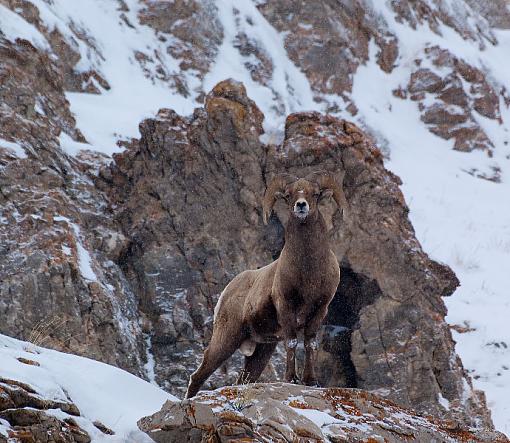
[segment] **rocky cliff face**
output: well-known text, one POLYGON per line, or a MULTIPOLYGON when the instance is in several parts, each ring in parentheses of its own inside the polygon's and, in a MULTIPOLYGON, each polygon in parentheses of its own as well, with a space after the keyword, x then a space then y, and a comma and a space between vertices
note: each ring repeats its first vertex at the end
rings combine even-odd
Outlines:
MULTIPOLYGON (((459 282, 449 268, 431 261, 422 251, 407 218, 407 208, 398 187, 399 179, 384 169, 381 154, 354 124, 315 113, 288 116, 283 146, 267 146, 260 143, 262 115, 239 83, 223 81, 207 96, 204 109, 185 119, 168 110, 160 111, 156 119, 141 124, 142 138, 123 153, 115 156, 115 163, 100 171, 105 191, 110 193, 129 244, 121 259, 125 275, 143 297, 141 308, 151 325, 152 349, 156 359, 156 381, 174 392, 181 392, 211 331, 211 314, 216 298, 226 284, 236 273, 268 263, 282 248, 284 215, 273 217, 267 230, 261 225, 260 200, 265 181, 276 171, 287 170, 302 176, 320 168, 345 174, 344 188, 351 208, 345 221, 329 207, 322 208, 331 225, 334 250, 342 264, 343 278, 323 332, 321 356, 322 383, 326 385, 358 387, 379 392, 405 405, 436 413, 462 416, 472 408, 479 423, 488 423, 483 397, 472 392, 455 352, 448 328, 443 319, 446 312, 440 297, 451 294, 459 282), (439 402, 443 397, 450 403, 448 409, 439 402)), ((235 364, 214 380, 213 384, 234 380, 239 365, 235 364)))
MULTIPOLYGON (((141 123, 142 138, 128 146, 125 152, 114 156, 115 162, 102 168, 95 180, 85 183, 91 188, 89 201, 103 205, 89 207, 80 200, 73 204, 45 207, 41 214, 24 205, 28 191, 24 190, 23 197, 15 192, 3 192, 22 215, 42 224, 54 237, 38 261, 36 256, 27 257, 27 263, 38 267, 19 275, 4 266, 6 295, 2 299, 10 321, 5 327, 9 333, 33 334, 31 317, 22 314, 25 310, 44 320, 52 313, 45 306, 67 306, 60 314, 59 323, 43 334, 50 344, 117 364, 143 375, 144 353, 150 345, 155 381, 174 393, 183 393, 188 375, 197 365, 211 330, 211 313, 217 297, 231 277, 247 268, 261 267, 278 254, 283 242, 282 220, 275 216, 266 230, 261 226, 260 197, 266 180, 274 171, 288 170, 301 175, 317 169, 345 172, 344 187, 351 208, 344 223, 329 207, 323 209, 332 227, 333 248, 342 264, 343 277, 323 334, 321 360, 322 381, 325 385, 358 387, 377 392, 407 406, 469 422, 472 426, 491 426, 482 395, 473 391, 453 348, 453 342, 444 318, 445 310, 440 296, 450 295, 458 283, 453 273, 446 267, 433 262, 423 253, 407 219, 407 208, 398 187, 399 179, 384 169, 381 154, 354 124, 315 113, 289 115, 283 146, 266 146, 259 141, 263 115, 246 95, 245 87, 233 81, 221 82, 207 97, 204 108, 196 111, 190 119, 162 109, 156 118, 141 123), (20 325, 18 331, 8 331, 10 325, 20 325), (125 319, 132 319, 131 329, 125 319)), ((214 384, 232 382, 238 367, 234 361, 229 369, 210 381, 214 384)), ((21 232, 5 229, 10 235, 17 235, 18 243, 11 242, 11 257, 22 255, 21 232)), ((67 201, 72 199, 60 188, 54 193, 67 201)), ((50 187, 43 196, 52 195, 50 187)))
POLYGON ((84 138, 77 129, 64 94, 62 72, 48 55, 42 54, 26 41, 6 42, 0 47, 3 85, 1 90, 0 157, 0 202, 2 209, 0 232, 2 254, 0 269, 0 308, 3 332, 60 349, 67 349, 131 369, 141 375, 141 336, 136 296, 123 284, 120 270, 113 260, 124 235, 110 222, 111 218, 106 209, 108 204, 93 182, 95 171, 104 159, 101 155, 85 154, 78 160, 62 150, 59 139, 63 134, 78 141, 84 138))
MULTIPOLYGON (((202 106, 186 117, 168 108, 140 124, 140 138, 130 138, 119 129, 123 152, 111 158, 86 148, 100 148, 71 113, 74 91, 107 98, 117 87, 108 75, 108 53, 85 29, 72 21, 49 19, 48 5, 20 0, 0 0, 0 11, 18 15, 34 26, 17 39, 0 20, 0 291, 0 332, 115 364, 181 395, 190 372, 196 368, 211 331, 213 307, 222 288, 241 270, 265 265, 277 256, 283 245, 284 214, 279 210, 266 229, 261 223, 260 199, 268 180, 282 169, 300 175, 320 168, 345 175, 344 186, 351 208, 344 221, 328 204, 323 209, 330 223, 333 246, 342 266, 342 280, 321 335, 320 375, 323 386, 347 386, 372 391, 399 404, 477 427, 492 427, 482 392, 474 391, 454 348, 441 297, 450 295, 459 284, 451 269, 429 259, 416 240, 398 178, 383 167, 383 154, 373 142, 390 143, 369 126, 362 130, 350 120, 362 123, 353 74, 374 59, 382 71, 400 78, 392 93, 397 99, 417 103, 421 120, 430 132, 454 141, 454 149, 465 151, 480 149, 492 155, 495 145, 478 115, 500 125, 509 104, 505 88, 473 62, 436 43, 406 50, 400 30, 427 26, 436 37, 448 27, 479 48, 490 48, 498 40, 493 27, 508 27, 508 15, 458 2, 456 14, 438 2, 392 2, 392 17, 368 2, 320 2, 311 6, 282 2, 259 2, 251 9, 226 8, 209 2, 177 2, 170 15, 166 2, 119 2, 116 13, 124 31, 149 26, 155 34, 153 46, 133 52, 133 59, 150 81, 170 88, 168 107, 179 97, 202 106), (242 79, 266 91, 255 104, 242 84, 234 81, 221 82, 209 92, 208 85, 217 77, 215 59, 234 49, 250 76, 242 79), (281 67, 278 56, 255 28, 268 25, 281 32, 284 46, 294 67, 281 67), (268 123, 306 105, 338 116, 306 111, 286 116, 283 142, 279 144, 268 130, 268 123), (311 88, 308 96, 298 88, 305 74, 311 88), (411 62, 404 70, 396 64, 398 57, 411 62), (179 61, 178 68, 169 67, 168 55, 179 61)), ((209 388, 233 382, 241 359, 239 355, 210 380, 209 388)), ((277 380, 282 370, 278 352, 264 380, 277 380)), ((498 168, 484 178, 498 181, 498 168)))

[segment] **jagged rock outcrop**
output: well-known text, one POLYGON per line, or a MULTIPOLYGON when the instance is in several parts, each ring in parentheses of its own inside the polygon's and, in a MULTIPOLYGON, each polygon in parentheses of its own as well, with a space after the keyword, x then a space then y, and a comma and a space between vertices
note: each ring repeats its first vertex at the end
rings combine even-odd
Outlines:
MULTIPOLYGON (((322 383, 333 386, 354 386, 378 393, 402 405, 437 415, 446 415, 476 426, 491 426, 482 393, 473 391, 455 351, 449 328, 443 319, 446 313, 441 297, 451 294, 459 283, 450 269, 429 259, 416 240, 407 216, 408 210, 399 188, 399 179, 384 168, 381 153, 356 126, 348 122, 316 113, 295 114, 288 117, 283 146, 266 146, 259 142, 262 116, 239 82, 221 82, 207 97, 204 110, 197 110, 192 118, 183 118, 169 110, 161 110, 157 118, 144 121, 140 128, 143 137, 114 158, 115 163, 102 170, 101 177, 115 207, 129 245, 122 256, 121 265, 135 292, 143 294, 141 307, 152 326, 152 350, 156 359, 156 381, 176 393, 181 393, 189 373, 197 366, 199 357, 210 333, 212 308, 223 287, 237 272, 267 264, 281 250, 283 214, 277 208, 268 228, 263 228, 260 213, 260 201, 265 183, 272 174, 284 170, 300 175, 319 169, 340 173, 345 171, 344 188, 351 208, 344 223, 327 205, 323 210, 331 224, 334 249, 342 265, 343 277, 324 328, 320 355, 322 383)), ((238 365, 235 361, 228 371, 211 379, 212 386, 233 382, 238 365)))
POLYGON ((421 60, 416 61, 416 69, 411 75, 408 84, 405 89, 394 90, 394 95, 417 102, 421 113, 421 119, 433 133, 445 139, 455 139, 454 149, 462 151, 470 151, 474 149, 483 149, 491 152, 494 146, 486 134, 480 127, 476 119, 476 113, 486 118, 501 122, 500 103, 500 95, 480 70, 459 59, 447 50, 435 46, 426 49, 425 54, 439 75, 429 68, 421 67, 421 60))
POLYGON ((302 441, 311 442, 400 442, 404 441, 425 443, 470 442, 507 442, 506 437, 496 432, 479 432, 460 427, 454 423, 416 414, 414 411, 402 408, 389 401, 356 389, 335 389, 305 388, 288 384, 277 383, 273 384, 256 384, 224 388, 213 391, 203 392, 193 399, 180 402, 167 401, 160 411, 139 421, 139 427, 158 443, 188 442, 192 443, 205 441, 218 442, 240 441, 261 442, 281 441, 286 442, 302 441))
MULTIPOLYGON (((188 376, 196 367, 212 327, 212 309, 220 293, 229 280, 242 269, 253 268, 266 264, 281 246, 281 238, 274 232, 265 233, 260 224, 260 194, 264 187, 263 161, 265 148, 259 141, 263 116, 253 102, 247 97, 243 85, 235 82, 223 82, 206 98, 205 109, 198 109, 192 118, 184 118, 169 110, 161 110, 156 119, 146 120, 139 126, 143 137, 123 153, 115 156, 115 163, 101 171, 105 192, 109 192, 116 209, 118 220, 129 242, 120 259, 125 274, 136 292, 143 295, 141 308, 150 323, 152 349, 156 362, 156 381, 173 392, 182 394, 188 376)), ((215 379, 217 384, 226 379, 223 374, 215 379)), ((234 379, 232 373, 226 380, 234 379)))
MULTIPOLYGON (((56 411, 61 411, 71 416, 80 417, 80 410, 71 402, 63 402, 46 399, 42 397, 29 385, 13 380, 5 379, 0 377, 0 419, 4 425, 8 425, 7 438, 0 432, 0 443, 21 442, 54 443, 90 443, 91 439, 86 431, 81 428, 72 417, 61 420, 55 417, 56 411)), ((37 364, 34 362, 24 361, 28 364, 37 364)))

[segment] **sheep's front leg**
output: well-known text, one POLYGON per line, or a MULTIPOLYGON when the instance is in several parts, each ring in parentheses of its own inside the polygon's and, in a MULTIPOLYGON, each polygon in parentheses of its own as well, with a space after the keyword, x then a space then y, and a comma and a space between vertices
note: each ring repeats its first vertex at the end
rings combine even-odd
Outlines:
POLYGON ((295 383, 299 382, 296 371, 296 350, 298 341, 297 338, 297 325, 296 314, 292 306, 282 301, 277 307, 279 322, 286 350, 286 370, 284 379, 286 382, 295 383))
POLYGON ((316 353, 318 346, 316 335, 312 337, 306 337, 304 341, 305 355, 305 361, 303 375, 303 384, 310 386, 318 386, 318 382, 315 371, 315 367, 316 353))
POLYGON ((303 384, 310 386, 318 386, 318 382, 315 371, 315 365, 317 350, 318 349, 317 334, 323 320, 327 313, 327 306, 319 308, 305 326, 304 335, 305 361, 303 375, 303 384))
POLYGON ((297 336, 294 332, 294 335, 286 339, 285 344, 287 357, 286 364, 286 370, 284 380, 290 383, 300 383, 296 373, 296 361, 295 357, 297 345, 297 336))

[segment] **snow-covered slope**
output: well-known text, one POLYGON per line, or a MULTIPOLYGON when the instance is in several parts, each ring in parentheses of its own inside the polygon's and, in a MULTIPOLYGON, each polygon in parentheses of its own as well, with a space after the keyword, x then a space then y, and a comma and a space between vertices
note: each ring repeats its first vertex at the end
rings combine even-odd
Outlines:
POLYGON ((502 104, 502 124, 477 114, 477 119, 495 145, 492 157, 481 151, 462 153, 453 150, 453 141, 447 141, 429 132, 421 121, 417 103, 397 99, 391 92, 402 85, 420 48, 433 42, 447 48, 479 67, 485 67, 496 82, 510 89, 510 63, 506 54, 510 54, 510 31, 496 31, 499 44, 481 51, 471 42, 467 42, 458 35, 446 30, 444 37, 439 37, 425 27, 413 31, 393 21, 393 29, 404 43, 397 67, 391 74, 384 73, 375 62, 375 49, 372 45, 371 58, 365 65, 359 68, 354 79, 353 98, 360 110, 361 120, 389 145, 389 159, 385 164, 403 180, 402 188, 410 209, 410 217, 419 239, 425 250, 431 257, 452 267, 462 284, 452 297, 446 299, 449 323, 454 326, 453 332, 457 345, 457 351, 474 380, 474 385, 486 392, 488 403, 497 429, 510 435, 510 402, 506 393, 510 387, 510 329, 506 326, 510 312, 510 290, 508 284, 508 272, 510 268, 510 207, 507 202, 510 194, 510 110, 502 104), (472 172, 491 174, 494 167, 501 170, 501 183, 475 177, 472 172))
MULTIPOLYGON (((383 71, 377 61, 379 47, 370 39, 368 57, 352 74, 352 90, 341 94, 314 90, 310 81, 285 49, 289 32, 279 32, 257 8, 265 1, 230 1, 202 2, 217 16, 222 38, 207 72, 181 68, 183 59, 168 50, 168 42, 177 45, 180 40, 171 33, 160 32, 140 23, 138 15, 142 8, 154 2, 127 0, 124 9, 114 2, 83 0, 79 2, 30 0, 39 9, 42 26, 49 30, 58 29, 68 43, 82 57, 74 69, 83 72, 96 69, 109 85, 109 89, 97 84, 100 94, 71 91, 67 95, 79 127, 91 145, 80 145, 62 133, 60 142, 63 148, 72 154, 83 146, 110 154, 119 150, 115 142, 119 139, 138 136, 138 124, 142 118, 155 114, 160 107, 167 107, 187 116, 200 101, 200 94, 222 79, 231 77, 244 82, 250 96, 266 115, 265 126, 269 141, 276 141, 271 135, 281 133, 284 116, 289 112, 313 109, 327 111, 332 102, 339 106, 336 114, 357 122, 372 132, 387 154, 387 165, 404 180, 402 188, 411 210, 410 215, 418 237, 431 257, 451 265, 462 283, 453 297, 446 300, 459 354, 474 379, 475 386, 485 390, 497 429, 510 434, 510 405, 506 393, 510 387, 510 329, 505 325, 510 313, 510 296, 507 279, 510 262, 510 208, 507 202, 510 189, 510 111, 504 92, 510 90, 510 31, 496 29, 462 0, 423 1, 430 12, 446 15, 450 20, 418 20, 414 26, 399 17, 387 1, 359 1, 377 23, 398 40, 398 53, 391 72, 383 71), (487 80, 500 93, 498 118, 491 119, 475 111, 469 115, 493 143, 490 152, 481 150, 465 153, 452 150, 455 142, 434 135, 423 121, 419 101, 397 98, 394 91, 405 87, 416 66, 415 60, 440 75, 443 71, 423 51, 436 46, 446 50, 483 72, 487 80), (246 54, 239 50, 239 34, 248 36, 262 55, 246 54), (254 80, 253 66, 261 68, 261 59, 268 60, 272 66, 266 78, 254 80), (179 74, 185 82, 188 96, 184 96, 169 79, 179 74), (346 110, 347 103, 353 103, 358 111, 354 116, 346 110), (499 182, 484 179, 477 176, 493 177, 498 170, 499 182), (135 53, 148 55, 143 64, 135 57, 135 53)), ((51 50, 47 37, 22 18, 22 9, 10 11, 0 2, 0 28, 7 39, 24 38, 43 50, 51 50)), ((428 107, 436 98, 426 93, 422 100, 428 107)), ((466 82, 461 81, 467 95, 477 95, 466 82)), ((299 31, 315 32, 304 23, 299 31)))
MULTIPOLYGON (((176 398, 151 384, 115 367, 84 358, 43 348, 2 335, 0 335, 0 377, 28 384, 44 399, 67 402, 71 400, 81 411, 81 417, 73 417, 81 428, 88 432, 93 442, 150 442, 151 440, 138 430, 136 423, 141 417, 159 410, 162 404, 169 399, 176 400, 176 398), (115 435, 106 435, 93 425, 94 421, 99 421, 115 432, 115 435), (23 363, 19 358, 38 363, 40 366, 23 363)), ((72 417, 57 409, 47 411, 60 419, 72 417)), ((0 420, 0 433, 6 434, 9 427, 6 423, 0 420)))

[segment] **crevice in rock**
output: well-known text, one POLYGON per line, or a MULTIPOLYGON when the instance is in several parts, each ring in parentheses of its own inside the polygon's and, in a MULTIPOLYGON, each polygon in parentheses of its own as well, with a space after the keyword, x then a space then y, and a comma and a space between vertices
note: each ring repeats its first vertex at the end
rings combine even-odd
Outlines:
POLYGON ((328 310, 328 314, 323 323, 321 342, 318 358, 318 375, 321 386, 329 386, 358 387, 356 369, 351 358, 351 336, 353 331, 359 327, 359 317, 361 309, 375 302, 376 299, 383 294, 376 281, 356 272, 347 264, 341 264, 341 278, 339 286, 328 310))

